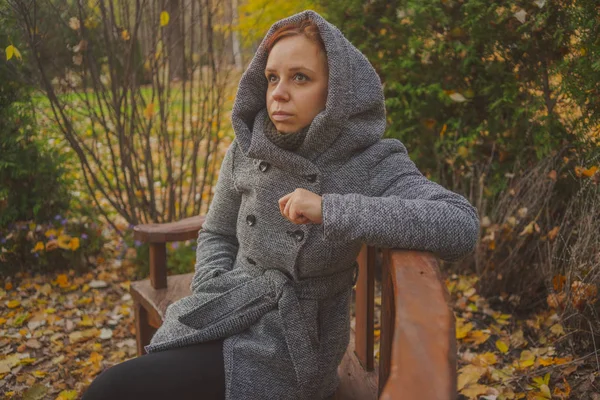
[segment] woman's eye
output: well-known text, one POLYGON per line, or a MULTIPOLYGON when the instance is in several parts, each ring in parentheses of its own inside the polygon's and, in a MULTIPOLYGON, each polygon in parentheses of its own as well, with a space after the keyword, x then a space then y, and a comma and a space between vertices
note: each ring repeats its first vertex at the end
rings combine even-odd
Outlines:
POLYGON ((275 77, 275 75, 271 75, 273 74, 267 76, 267 78, 268 82, 272 82, 274 81, 270 79, 273 77, 275 77))
POLYGON ((306 75, 299 73, 294 76, 296 77, 300 77, 304 78, 299 80, 301 81, 305 81, 309 79, 308 78, 306 75))

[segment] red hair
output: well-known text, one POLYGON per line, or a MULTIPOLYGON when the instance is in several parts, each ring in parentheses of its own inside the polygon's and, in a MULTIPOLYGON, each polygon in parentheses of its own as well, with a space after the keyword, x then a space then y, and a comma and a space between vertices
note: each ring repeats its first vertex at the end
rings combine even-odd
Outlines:
POLYGON ((283 26, 276 30, 271 37, 267 40, 265 48, 268 55, 276 43, 283 38, 299 35, 303 35, 318 45, 325 55, 326 53, 325 46, 319 31, 318 27, 315 22, 309 19, 304 19, 304 20, 283 26))

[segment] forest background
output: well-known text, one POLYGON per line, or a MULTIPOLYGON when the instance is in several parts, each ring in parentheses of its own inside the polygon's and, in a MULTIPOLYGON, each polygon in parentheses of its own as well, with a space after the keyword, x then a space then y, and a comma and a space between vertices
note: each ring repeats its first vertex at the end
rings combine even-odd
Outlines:
MULTIPOLYGON (((272 22, 306 9, 314 9, 334 24, 370 59, 384 84, 388 123, 386 137, 401 139, 420 170, 429 178, 465 196, 478 208, 481 219, 481 236, 476 252, 459 263, 443 265, 453 302, 459 343, 459 393, 468 399, 600 399, 598 342, 600 327, 598 299, 600 260, 600 7, 595 0, 454 0, 416 1, 344 0, 287 2, 278 0, 86 0, 9 0, 0 4, 0 46, 6 51, 0 62, 0 392, 9 397, 40 398, 76 398, 102 369, 135 355, 129 282, 148 277, 148 247, 132 239, 131 228, 140 223, 172 221, 207 212, 223 155, 233 138, 229 117, 238 80, 272 22)), ((197 249, 193 240, 168 246, 169 274, 192 272, 197 249)))

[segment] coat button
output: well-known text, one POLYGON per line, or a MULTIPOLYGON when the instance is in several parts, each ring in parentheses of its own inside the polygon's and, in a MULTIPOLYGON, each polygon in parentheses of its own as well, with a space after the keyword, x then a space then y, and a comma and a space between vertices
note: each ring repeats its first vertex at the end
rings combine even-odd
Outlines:
POLYGON ((249 226, 253 226, 254 225, 256 221, 256 217, 253 215, 248 215, 246 219, 247 223, 249 226))
POLYGON ((265 172, 269 169, 270 165, 269 163, 265 161, 261 161, 259 164, 259 168, 261 172, 265 172))
POLYGON ((304 236, 304 232, 301 230, 297 230, 293 232, 293 234, 297 241, 300 242, 303 240, 304 236))
POLYGON ((306 177, 307 181, 312 183, 316 181, 317 177, 317 175, 315 174, 312 174, 304 176, 306 177))
POLYGON ((256 265, 256 260, 255 262, 252 258, 248 257, 246 258, 249 264, 250 263, 252 265, 256 265))

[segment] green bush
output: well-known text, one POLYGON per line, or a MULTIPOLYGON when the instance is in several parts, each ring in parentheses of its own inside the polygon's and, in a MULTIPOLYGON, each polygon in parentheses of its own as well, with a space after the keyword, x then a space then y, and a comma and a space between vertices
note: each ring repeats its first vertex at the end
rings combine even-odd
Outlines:
POLYGON ((54 215, 61 213, 68 209, 70 200, 69 188, 71 183, 67 179, 66 154, 44 149, 36 137, 35 122, 32 117, 32 112, 24 105, 14 103, 0 111, 0 119, 4 122, 0 127, 0 187, 0 226, 17 221, 32 220, 39 223, 50 220, 54 215))
POLYGON ((586 148, 598 142, 598 132, 593 130, 600 120, 600 103, 594 100, 600 93, 600 82, 597 78, 600 71, 600 29, 596 0, 569 1, 473 0, 396 1, 330 0, 323 2, 324 12, 372 62, 384 83, 388 116, 388 136, 402 140, 419 167, 431 177, 452 188, 469 194, 482 172, 486 171, 484 192, 488 197, 497 194, 507 187, 506 174, 512 173, 518 160, 527 168, 566 145, 586 148))
MULTIPOLYGON (((167 252, 167 270, 169 275, 183 274, 193 272, 196 258, 196 240, 189 240, 182 242, 171 242, 166 244, 167 252)), ((124 253, 129 248, 135 249, 135 255, 132 261, 136 267, 136 279, 146 279, 149 275, 149 245, 133 239, 132 230, 128 229, 124 238, 124 253)))
MULTIPOLYGON (((26 82, 27 64, 22 62, 16 56, 7 61, 3 56, 0 62, 0 226, 5 226, 11 222, 32 220, 37 223, 45 222, 68 209, 70 198, 68 189, 70 184, 66 178, 66 154, 48 148, 46 141, 38 133, 33 107, 30 101, 31 88, 26 82)), ((0 7, 0 45, 2 49, 10 45, 23 49, 14 34, 14 21, 4 15, 6 4, 0 7)))
POLYGON ((96 220, 90 216, 82 216, 74 217, 69 211, 65 216, 57 214, 49 222, 41 223, 30 221, 18 221, 0 229, 0 275, 6 276, 11 275, 19 271, 39 272, 57 269, 62 269, 66 267, 81 271, 90 264, 90 256, 98 256, 106 241, 102 235, 102 229, 96 220))

